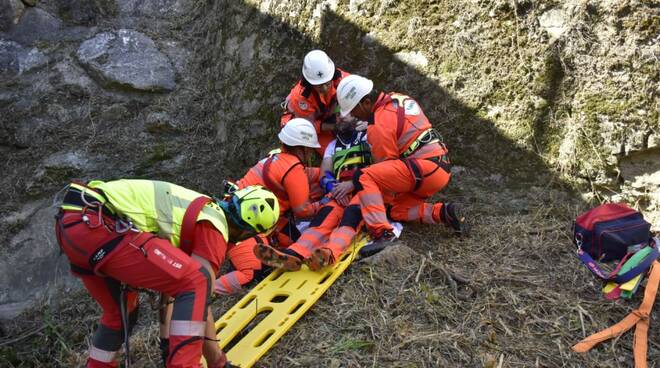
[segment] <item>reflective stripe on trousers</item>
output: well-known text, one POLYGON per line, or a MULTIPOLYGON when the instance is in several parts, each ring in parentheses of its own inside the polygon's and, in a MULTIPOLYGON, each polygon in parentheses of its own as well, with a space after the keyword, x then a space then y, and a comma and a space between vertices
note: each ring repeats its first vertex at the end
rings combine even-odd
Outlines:
POLYGON ((331 250, 335 259, 339 259, 340 255, 344 253, 351 243, 356 233, 356 229, 350 226, 342 226, 332 232, 330 239, 326 247, 331 250))
POLYGON ((176 320, 172 320, 170 324, 170 336, 204 336, 206 321, 176 320))
POLYGON ((223 275, 215 281, 215 292, 221 294, 232 294, 238 292, 242 288, 236 271, 233 271, 223 275))
POLYGON ((91 362, 88 362, 88 366, 116 366, 116 364, 115 358, 118 352, 119 351, 106 351, 96 347, 92 345, 89 349, 89 358, 101 363, 107 363, 102 365, 96 364, 91 364, 91 362), (108 365, 108 363, 115 363, 113 364, 108 365))
MULTIPOLYGON (((415 179, 405 162, 401 160, 389 160, 378 163, 362 170, 362 174, 358 180, 363 189, 357 194, 358 202, 352 201, 352 204, 359 203, 362 207, 362 215, 370 230, 378 235, 386 230, 391 231, 392 228, 387 219, 382 193, 387 192, 397 193, 392 201, 392 216, 400 220, 407 219, 410 214, 409 210, 414 207, 421 206, 425 203, 423 198, 427 198, 445 187, 449 183, 450 175, 431 160, 420 159, 416 161, 423 180, 415 192, 415 179)), ((418 214, 415 218, 430 218, 418 214)), ((440 222, 437 217, 432 223, 440 222)), ((427 213, 425 207, 422 213, 427 213)), ((440 208, 436 207, 432 213, 440 208)))

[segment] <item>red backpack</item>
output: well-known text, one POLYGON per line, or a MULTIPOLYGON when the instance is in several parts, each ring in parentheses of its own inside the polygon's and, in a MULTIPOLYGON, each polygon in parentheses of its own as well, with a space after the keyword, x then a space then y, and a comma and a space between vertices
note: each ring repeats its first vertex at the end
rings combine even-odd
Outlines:
POLYGON ((601 205, 582 214, 577 217, 574 224, 574 243, 578 246, 577 254, 580 259, 594 275, 605 281, 612 281, 618 284, 625 283, 641 273, 647 270, 659 254, 656 244, 653 240, 650 230, 651 225, 643 218, 642 214, 624 204, 611 203, 601 205), (651 253, 639 264, 621 275, 616 275, 620 268, 632 254, 647 246, 653 248, 651 253), (598 266, 598 262, 611 262, 618 261, 616 269, 608 275, 598 266))

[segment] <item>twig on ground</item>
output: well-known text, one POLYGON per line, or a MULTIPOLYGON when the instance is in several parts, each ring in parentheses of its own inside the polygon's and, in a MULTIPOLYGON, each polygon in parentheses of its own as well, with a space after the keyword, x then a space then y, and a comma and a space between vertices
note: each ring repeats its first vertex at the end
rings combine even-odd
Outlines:
POLYGON ((426 257, 423 257, 419 269, 415 278, 415 283, 419 283, 419 280, 422 272, 426 263, 426 257))
POLYGON ((582 331, 582 336, 586 336, 586 330, 584 324, 584 319, 582 313, 580 309, 578 309, 578 313, 581 325, 582 331))
POLYGON ((0 342, 0 347, 3 346, 10 345, 14 343, 22 340, 33 335, 37 334, 47 327, 44 325, 27 332, 24 334, 15 338, 3 341, 0 342))

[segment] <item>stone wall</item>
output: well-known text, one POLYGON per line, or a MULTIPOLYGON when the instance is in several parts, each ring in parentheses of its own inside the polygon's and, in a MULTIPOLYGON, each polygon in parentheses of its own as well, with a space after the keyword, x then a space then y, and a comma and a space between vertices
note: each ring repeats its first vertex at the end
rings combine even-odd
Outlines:
POLYGON ((436 126, 444 133, 455 162, 524 182, 527 174, 560 178, 584 192, 586 201, 625 200, 636 204, 654 220, 660 214, 656 163, 654 159, 660 128, 657 93, 658 75, 658 9, 647 1, 565 1, 535 2, 527 0, 482 2, 377 2, 355 0, 345 3, 330 1, 251 1, 240 3, 221 1, 198 6, 194 28, 202 46, 196 53, 205 66, 195 75, 203 75, 211 96, 223 96, 210 109, 230 118, 238 126, 252 123, 273 112, 297 75, 303 53, 314 47, 325 49, 342 68, 372 77, 381 88, 405 92, 417 97, 436 126), (631 200, 642 193, 643 200, 631 200))
POLYGON ((213 152, 215 129, 191 122, 180 106, 193 106, 188 64, 191 60, 191 50, 182 31, 190 1, 171 0, 144 1, 140 0, 44 1, 35 2, 3 1, 0 10, 0 148, 4 159, 0 164, 3 174, 0 180, 0 240, 4 244, 0 249, 0 318, 13 316, 36 298, 45 298, 76 284, 68 275, 68 266, 54 239, 52 199, 56 192, 70 180, 111 179, 122 177, 144 177, 181 182, 201 190, 210 190, 221 175, 192 175, 186 168, 205 165, 207 161, 198 159, 213 152))
POLYGON ((648 1, 446 1, 429 4, 421 1, 272 1, 104 0, 28 1, 8 0, 0 4, 0 151, 3 155, 0 200, 0 235, 2 260, 0 264, 0 300, 10 316, 36 297, 45 296, 53 283, 66 277, 66 263, 59 257, 48 225, 50 198, 70 179, 140 177, 173 181, 212 194, 223 177, 237 177, 274 146, 282 100, 300 75, 301 59, 313 47, 326 50, 339 67, 372 78, 378 88, 414 95, 444 137, 456 165, 452 187, 456 194, 486 206, 493 200, 514 208, 519 199, 503 197, 510 189, 533 188, 540 191, 547 182, 566 182, 581 190, 586 200, 625 200, 638 206, 660 227, 659 130, 657 89, 658 81, 658 8, 648 1))

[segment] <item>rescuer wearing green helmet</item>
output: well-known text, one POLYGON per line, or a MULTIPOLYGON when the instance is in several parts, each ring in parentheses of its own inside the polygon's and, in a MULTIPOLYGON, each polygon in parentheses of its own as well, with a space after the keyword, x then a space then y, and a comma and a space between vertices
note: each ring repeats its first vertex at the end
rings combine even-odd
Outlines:
POLYGON ((272 193, 259 186, 249 186, 218 200, 174 184, 160 181, 123 179, 109 182, 93 181, 87 184, 72 183, 67 186, 56 220, 57 239, 62 250, 69 258, 72 273, 81 279, 89 293, 103 309, 103 314, 90 346, 87 367, 117 367, 116 355, 137 319, 138 305, 137 288, 151 289, 174 298, 172 318, 169 324, 169 351, 166 361, 167 367, 197 366, 203 352, 209 367, 224 367, 227 359, 216 342, 204 338, 215 338, 214 321, 210 307, 211 285, 223 260, 228 245, 271 230, 279 218, 279 203, 272 193), (128 292, 122 285, 130 287, 128 292))

